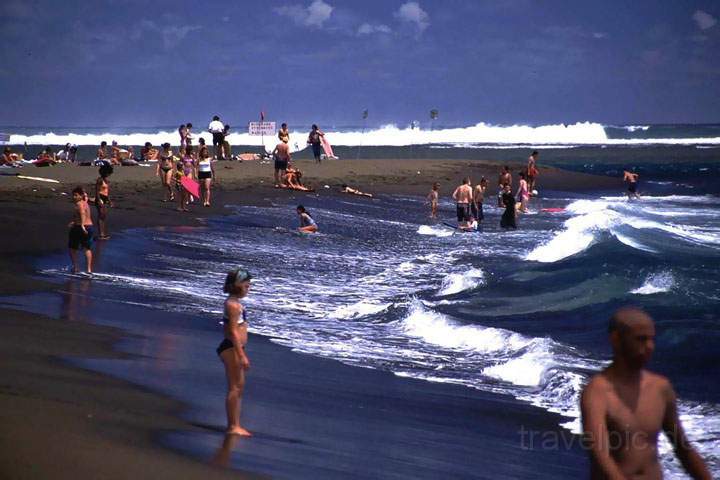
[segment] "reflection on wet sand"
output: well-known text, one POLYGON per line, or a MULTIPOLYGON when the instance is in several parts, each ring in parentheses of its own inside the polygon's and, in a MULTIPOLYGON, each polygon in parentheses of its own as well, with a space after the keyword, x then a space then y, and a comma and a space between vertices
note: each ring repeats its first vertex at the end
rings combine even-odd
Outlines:
POLYGON ((241 437, 237 435, 226 434, 223 439, 222 443, 211 460, 210 461, 211 465, 222 467, 229 467, 232 451, 241 437))
POLYGON ((91 285, 91 281, 88 277, 87 279, 70 279, 65 284, 65 288, 60 291, 62 301, 60 313, 60 319, 69 321, 90 322, 90 318, 87 314, 87 309, 89 306, 90 300, 88 293, 91 285))

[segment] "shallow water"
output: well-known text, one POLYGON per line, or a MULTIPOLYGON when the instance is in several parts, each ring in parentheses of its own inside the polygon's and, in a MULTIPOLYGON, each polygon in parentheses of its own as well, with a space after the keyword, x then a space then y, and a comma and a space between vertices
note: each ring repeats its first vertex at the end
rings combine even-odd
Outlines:
MULTIPOLYGON (((302 201, 322 228, 317 236, 296 233, 295 201, 263 206, 235 206, 233 215, 209 221, 206 227, 137 230, 118 235, 99 252, 101 271, 93 277, 93 294, 118 302, 187 314, 182 327, 192 338, 173 334, 168 359, 181 350, 211 352, 221 337, 222 282, 226 271, 239 264, 248 267, 255 277, 247 301, 251 330, 299 352, 433 382, 453 383, 477 390, 507 394, 539 408, 564 415, 563 427, 578 431, 578 394, 590 375, 604 366, 610 357, 605 332, 608 317, 617 307, 630 303, 643 306, 657 320, 657 346, 652 368, 672 378, 680 397, 680 411, 688 433, 717 475, 720 471, 720 387, 709 379, 717 375, 720 295, 720 208, 715 195, 690 194, 693 178, 678 178, 669 183, 647 177, 641 201, 630 202, 611 191, 579 196, 546 192, 519 221, 519 230, 507 232, 498 227, 501 210, 488 203, 481 233, 462 233, 429 219, 422 198, 384 196, 374 199, 347 197, 302 197, 302 201), (541 212, 541 208, 565 208, 557 213, 541 212)), ((65 279, 64 259, 55 256, 40 263, 42 273, 65 279)), ((218 375, 217 365, 187 364, 188 376, 218 375)), ((662 456, 664 467, 671 478, 680 470, 664 443, 662 456)), ((441 203, 443 220, 452 222, 453 205, 441 203)), ((222 403, 205 407, 222 412, 222 403)))

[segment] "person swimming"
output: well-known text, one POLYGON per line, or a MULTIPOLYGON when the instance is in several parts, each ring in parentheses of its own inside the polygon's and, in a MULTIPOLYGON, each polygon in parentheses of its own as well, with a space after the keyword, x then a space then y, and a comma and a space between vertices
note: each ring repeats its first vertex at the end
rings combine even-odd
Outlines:
POLYGON ((251 432, 242 427, 240 421, 241 408, 245 382, 245 373, 250 367, 250 361, 245 351, 245 346, 248 340, 248 324, 246 311, 240 300, 248 294, 250 287, 251 276, 250 272, 242 268, 237 268, 227 273, 222 292, 229 294, 224 303, 224 315, 223 320, 224 338, 217 348, 216 351, 224 365, 227 379, 228 390, 226 396, 227 428, 227 434, 245 436, 252 436, 251 432))
POLYGON ((297 213, 300 218, 300 227, 297 229, 301 232, 308 233, 314 233, 318 231, 318 226, 314 220, 307 211, 304 206, 298 205, 296 209, 297 213))

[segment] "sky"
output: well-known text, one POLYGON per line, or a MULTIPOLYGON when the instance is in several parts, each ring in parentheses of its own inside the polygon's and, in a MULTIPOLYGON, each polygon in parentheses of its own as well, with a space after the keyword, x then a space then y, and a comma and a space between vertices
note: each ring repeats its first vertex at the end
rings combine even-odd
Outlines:
POLYGON ((720 1, 644 0, 563 1, 503 0, 358 0, 137 1, 133 0, 1 0, 0 58, 4 68, 0 69, 0 125, 35 126, 141 126, 174 125, 187 121, 205 124, 214 113, 235 126, 257 118, 262 110, 270 121, 333 126, 362 125, 362 112, 368 109, 368 125, 395 124, 403 126, 414 120, 427 121, 431 109, 439 110, 439 125, 473 125, 477 123, 537 125, 588 121, 611 124, 682 123, 720 123, 720 1))

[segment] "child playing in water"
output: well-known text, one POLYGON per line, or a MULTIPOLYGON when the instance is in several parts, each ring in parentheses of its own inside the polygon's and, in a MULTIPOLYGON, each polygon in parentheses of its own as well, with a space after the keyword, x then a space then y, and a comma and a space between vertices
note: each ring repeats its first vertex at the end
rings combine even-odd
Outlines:
POLYGON ((301 232, 306 233, 314 233, 318 231, 318 226, 310 215, 302 205, 298 205, 296 211, 300 218, 300 227, 297 229, 301 232))
POLYGON ((437 183, 433 183, 431 191, 428 195, 427 198, 430 204, 431 210, 430 218, 437 218, 437 211, 439 195, 439 184, 437 183))

